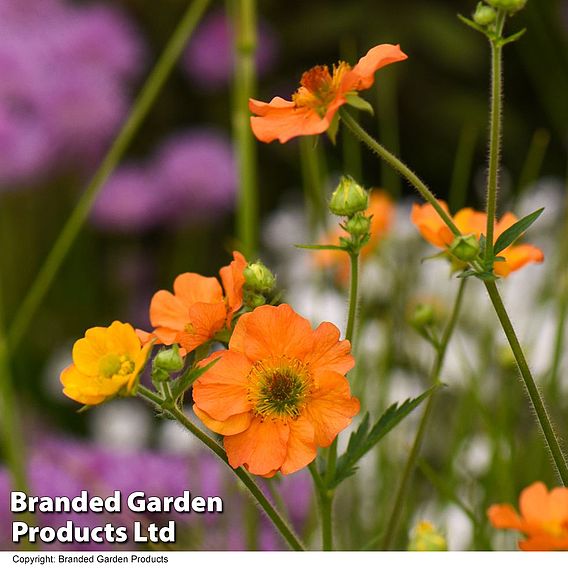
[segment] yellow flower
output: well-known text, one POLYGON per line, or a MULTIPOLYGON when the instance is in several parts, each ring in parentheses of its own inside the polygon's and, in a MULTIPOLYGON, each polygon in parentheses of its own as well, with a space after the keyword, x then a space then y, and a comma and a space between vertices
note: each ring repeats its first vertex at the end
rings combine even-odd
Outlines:
POLYGON ((95 327, 86 331, 85 337, 75 342, 72 355, 73 363, 62 372, 60 379, 64 388, 63 392, 70 398, 82 404, 91 405, 99 404, 117 395, 128 396, 132 394, 137 384, 138 377, 146 362, 152 344, 149 343, 143 347, 132 325, 115 321, 108 327, 95 327))

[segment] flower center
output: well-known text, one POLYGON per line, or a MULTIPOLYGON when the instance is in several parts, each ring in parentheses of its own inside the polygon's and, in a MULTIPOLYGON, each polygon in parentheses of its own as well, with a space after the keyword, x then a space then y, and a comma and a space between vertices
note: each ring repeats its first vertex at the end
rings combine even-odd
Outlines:
POLYGON ((350 69, 350 65, 344 62, 340 62, 333 66, 333 70, 331 74, 327 65, 316 66, 303 73, 300 82, 301 86, 292 98, 297 107, 307 107, 313 109, 322 117, 326 114, 327 108, 334 100, 338 94, 343 79, 345 75, 350 69))
POLYGON ((260 361, 254 366, 249 375, 249 399, 253 406, 253 411, 262 417, 283 418, 298 418, 311 392, 312 381, 310 373, 304 364, 297 360, 284 357, 275 361, 260 361))
POLYGON ((135 365, 133 361, 126 355, 118 355, 113 353, 109 353, 102 357, 99 362, 99 371, 102 376, 109 379, 116 375, 124 376, 128 375, 134 371, 135 365))

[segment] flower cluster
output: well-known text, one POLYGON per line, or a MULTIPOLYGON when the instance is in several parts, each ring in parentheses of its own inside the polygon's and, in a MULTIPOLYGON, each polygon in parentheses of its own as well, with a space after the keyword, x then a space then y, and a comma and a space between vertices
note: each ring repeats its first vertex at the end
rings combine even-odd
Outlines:
POLYGON ((118 395, 135 395, 140 373, 154 344, 174 345, 174 352, 161 351, 154 360, 154 378, 161 383, 184 368, 181 356, 195 355, 188 368, 199 371, 193 386, 194 412, 212 430, 225 436, 224 443, 230 464, 234 467, 244 466, 255 474, 271 477, 278 471, 287 474, 299 470, 315 459, 318 447, 327 447, 359 411, 359 401, 352 396, 345 375, 354 365, 349 342, 339 340, 339 330, 331 323, 323 323, 315 330, 288 305, 259 305, 261 296, 270 297, 275 283, 274 277, 261 262, 249 264, 241 253, 233 252, 233 262, 219 270, 220 280, 194 273, 183 273, 174 280, 173 293, 162 289, 153 296, 150 306, 150 317, 154 330, 150 333, 134 330, 129 324, 114 322, 109 328, 93 327, 73 347, 73 364, 62 372, 61 378, 66 396, 86 405, 96 405, 118 395), (205 359, 195 351, 215 340, 229 344, 227 350, 215 352, 205 359))
POLYGON ((128 104, 126 85, 140 70, 143 53, 141 42, 131 24, 119 10, 108 5, 79 6, 63 0, 0 0, 0 19, 2 26, 0 37, 0 71, 4 79, 0 88, 0 188, 10 189, 43 177, 56 168, 90 164, 107 143, 125 114, 128 104))

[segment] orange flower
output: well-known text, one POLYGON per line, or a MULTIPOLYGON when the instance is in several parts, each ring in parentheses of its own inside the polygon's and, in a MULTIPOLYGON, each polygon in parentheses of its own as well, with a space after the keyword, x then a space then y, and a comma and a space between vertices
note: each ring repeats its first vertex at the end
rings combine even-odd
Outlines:
POLYGON ((359 410, 359 400, 351 396, 348 380, 344 376, 354 365, 349 341, 339 341, 339 330, 330 323, 322 323, 316 330, 312 329, 308 321, 294 312, 290 306, 284 304, 277 307, 263 306, 242 316, 236 324, 228 350, 212 354, 202 365, 217 359, 216 363, 196 381, 193 388, 194 412, 212 430, 225 436, 224 443, 230 465, 235 468, 243 465, 253 474, 270 477, 278 471, 289 474, 301 469, 315 459, 318 446, 328 447, 340 431, 348 425, 359 410))
MULTIPOLYGON (((430 204, 414 204, 411 213, 411 219, 423 237, 434 246, 444 249, 449 247, 454 239, 453 234, 430 204)), ((497 255, 504 257, 505 261, 497 261, 494 265, 494 272, 499 276, 507 276, 512 272, 518 270, 528 263, 533 262, 539 263, 544 261, 543 252, 535 246, 528 244, 512 244, 497 255)), ((469 208, 464 208, 457 212, 452 220, 463 235, 472 234, 477 238, 486 232, 486 226, 487 218, 486 213, 469 208)), ((494 235, 495 242, 501 234, 515 223, 519 219, 512 213, 507 213, 495 224, 494 235)), ((443 200, 438 201, 445 211, 449 213, 447 205, 443 200)))
POLYGON ((151 347, 151 342, 143 347, 131 325, 115 321, 108 327, 95 327, 86 331, 85 337, 76 341, 73 347, 73 363, 62 372, 60 379, 64 387, 64 394, 75 401, 88 405, 95 405, 115 396, 132 394, 136 386, 139 375, 145 364, 151 347))
POLYGON ((234 261, 219 271, 225 289, 226 299, 218 279, 211 277, 206 277, 193 273, 183 273, 174 280, 174 294, 162 289, 153 296, 150 306, 150 320, 155 329, 147 338, 155 337, 161 343, 168 345, 178 342, 185 352, 189 352, 213 338, 216 333, 231 322, 233 315, 242 306, 242 289, 244 282, 243 271, 247 264, 245 259, 239 252, 233 252, 234 261))
POLYGON ((487 512, 490 521, 495 528, 517 530, 525 535, 525 539, 519 541, 520 550, 533 551, 568 550, 568 488, 561 487, 553 488, 549 493, 543 482, 536 482, 522 491, 519 501, 520 509, 520 516, 510 504, 492 505, 487 512))
MULTIPOLYGON (((395 209, 393 201, 387 193, 381 190, 375 190, 370 193, 369 206, 364 215, 372 216, 370 229, 371 237, 369 241, 361 250, 360 257, 363 260, 369 257, 375 250, 390 228, 394 219, 395 209)), ((319 250, 314 253, 315 262, 319 267, 336 269, 337 277, 340 282, 345 283, 349 280, 350 262, 348 256, 345 252, 333 250, 319 250)), ((337 244, 340 237, 346 237, 345 232, 338 226, 321 239, 321 244, 337 244)))
POLYGON ((293 94, 291 102, 279 97, 273 98, 269 104, 252 99, 249 100, 249 110, 257 116, 251 118, 251 126, 254 134, 261 142, 270 142, 277 139, 283 144, 295 136, 321 134, 329 128, 338 109, 347 102, 347 96, 370 88, 374 81, 374 74, 378 69, 395 62, 401 61, 407 58, 397 45, 384 44, 373 47, 352 69, 345 61, 334 65, 331 74, 328 66, 322 65, 314 67, 303 74, 300 81, 301 87, 293 94))

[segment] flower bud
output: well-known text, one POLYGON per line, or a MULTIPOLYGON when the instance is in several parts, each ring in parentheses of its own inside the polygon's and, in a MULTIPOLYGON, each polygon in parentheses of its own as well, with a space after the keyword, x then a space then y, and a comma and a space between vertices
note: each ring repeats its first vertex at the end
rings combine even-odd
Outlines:
POLYGON ((450 246, 449 250, 452 255, 461 261, 468 262, 473 260, 478 256, 480 249, 480 245, 478 239, 473 235, 457 236, 450 246))
POLYGON ((364 236, 370 232, 371 223, 371 219, 362 213, 358 212, 350 218, 349 218, 345 225, 345 230, 350 234, 354 236, 364 236))
POLYGON ((249 290, 262 294, 266 294, 271 292, 275 286, 276 282, 276 278, 272 273, 260 260, 254 263, 251 263, 244 269, 243 274, 245 278, 245 284, 249 290))
POLYGON ((243 297, 244 304, 252 309, 262 306, 266 304, 266 298, 262 294, 258 294, 253 292, 245 292, 244 299, 243 297))
POLYGON ((445 538, 429 521, 420 521, 416 527, 413 535, 409 542, 408 551, 447 551, 447 543, 445 538))
POLYGON ((436 318, 434 309, 432 305, 428 304, 421 304, 416 305, 413 313, 410 318, 410 322, 413 327, 419 330, 423 328, 431 325, 435 322, 436 318))
POLYGON ((179 346, 175 344, 170 348, 161 350, 154 359, 153 364, 154 370, 158 370, 165 371, 167 374, 181 371, 184 365, 184 361, 179 352, 179 346))
POLYGON ((333 215, 351 217, 356 213, 361 212, 366 210, 368 206, 368 194, 366 190, 358 184, 350 177, 342 177, 337 188, 332 195, 329 205, 329 209, 333 215))
POLYGON ((491 24, 495 21, 497 14, 495 9, 480 2, 479 2, 477 6, 476 10, 473 15, 473 19, 478 25, 483 26, 487 26, 491 24))
POLYGON ((488 4, 489 4, 495 8, 504 10, 506 12, 511 14, 523 9, 527 2, 527 0, 486 0, 488 4))

